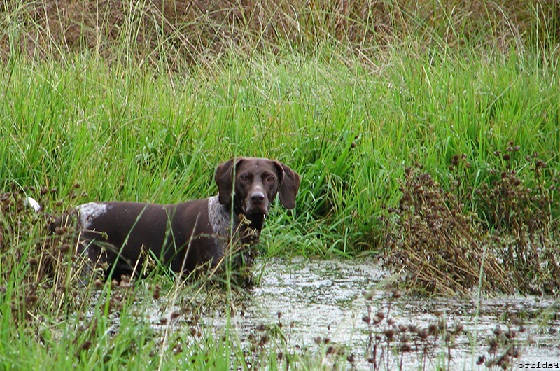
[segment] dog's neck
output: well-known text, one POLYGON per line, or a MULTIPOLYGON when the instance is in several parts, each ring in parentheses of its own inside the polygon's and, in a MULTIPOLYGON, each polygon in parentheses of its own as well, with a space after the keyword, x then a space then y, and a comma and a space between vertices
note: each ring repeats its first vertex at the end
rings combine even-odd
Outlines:
POLYGON ((265 218, 264 215, 259 214, 255 215, 246 215, 235 207, 232 213, 230 204, 223 205, 219 201, 218 196, 209 197, 208 206, 208 211, 209 221, 215 234, 221 237, 228 238, 232 230, 238 235, 242 243, 254 244, 258 242, 265 218))
POLYGON ((239 219, 235 213, 232 213, 230 208, 224 205, 219 202, 218 196, 213 196, 208 199, 208 215, 210 224, 214 233, 222 237, 226 237, 230 235, 231 230, 235 230, 239 224, 239 219))

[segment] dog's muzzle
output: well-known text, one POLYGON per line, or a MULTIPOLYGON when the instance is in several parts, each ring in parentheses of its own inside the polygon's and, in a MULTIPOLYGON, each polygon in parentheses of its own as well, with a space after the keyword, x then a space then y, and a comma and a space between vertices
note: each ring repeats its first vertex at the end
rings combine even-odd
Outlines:
POLYGON ((250 193, 245 201, 245 209, 244 211, 246 215, 251 215, 260 214, 266 216, 268 213, 269 202, 267 197, 265 193, 261 191, 255 191, 250 193))

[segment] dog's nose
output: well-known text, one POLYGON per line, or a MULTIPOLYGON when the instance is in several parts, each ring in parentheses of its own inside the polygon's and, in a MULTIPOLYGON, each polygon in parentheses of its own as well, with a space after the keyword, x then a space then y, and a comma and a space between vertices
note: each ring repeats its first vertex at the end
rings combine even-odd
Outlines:
POLYGON ((251 201, 255 203, 260 203, 264 201, 265 197, 265 195, 261 192, 256 192, 251 195, 251 201))

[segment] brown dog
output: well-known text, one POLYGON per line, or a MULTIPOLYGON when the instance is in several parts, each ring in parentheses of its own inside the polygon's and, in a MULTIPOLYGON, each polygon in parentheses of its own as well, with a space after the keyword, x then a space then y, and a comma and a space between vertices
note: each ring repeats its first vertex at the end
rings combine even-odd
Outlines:
POLYGON ((270 206, 278 193, 281 204, 288 209, 295 208, 295 199, 300 183, 300 176, 287 166, 277 161, 261 158, 243 157, 220 164, 216 169, 215 178, 219 192, 217 196, 169 205, 123 202, 93 202, 77 206, 81 252, 86 251, 91 261, 106 267, 106 275, 118 277, 122 274, 131 274, 140 269, 144 253, 151 253, 163 264, 176 272, 189 273, 201 264, 208 263, 214 267, 223 259, 232 240, 251 245, 257 242, 270 206))

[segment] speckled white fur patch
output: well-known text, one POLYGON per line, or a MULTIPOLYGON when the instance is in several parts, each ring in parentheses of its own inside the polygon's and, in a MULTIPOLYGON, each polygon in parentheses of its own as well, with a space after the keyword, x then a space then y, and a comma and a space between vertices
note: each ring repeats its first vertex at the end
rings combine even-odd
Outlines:
POLYGON ((80 225, 82 229, 87 229, 90 227, 92 220, 102 215, 107 211, 108 207, 106 204, 102 203, 90 202, 90 203, 79 205, 76 208, 78 212, 79 217, 80 225))
POLYGON ((229 235, 231 226, 231 221, 230 212, 227 211, 226 207, 219 203, 218 196, 208 198, 208 213, 209 221, 213 231, 216 235, 225 237, 229 235))

